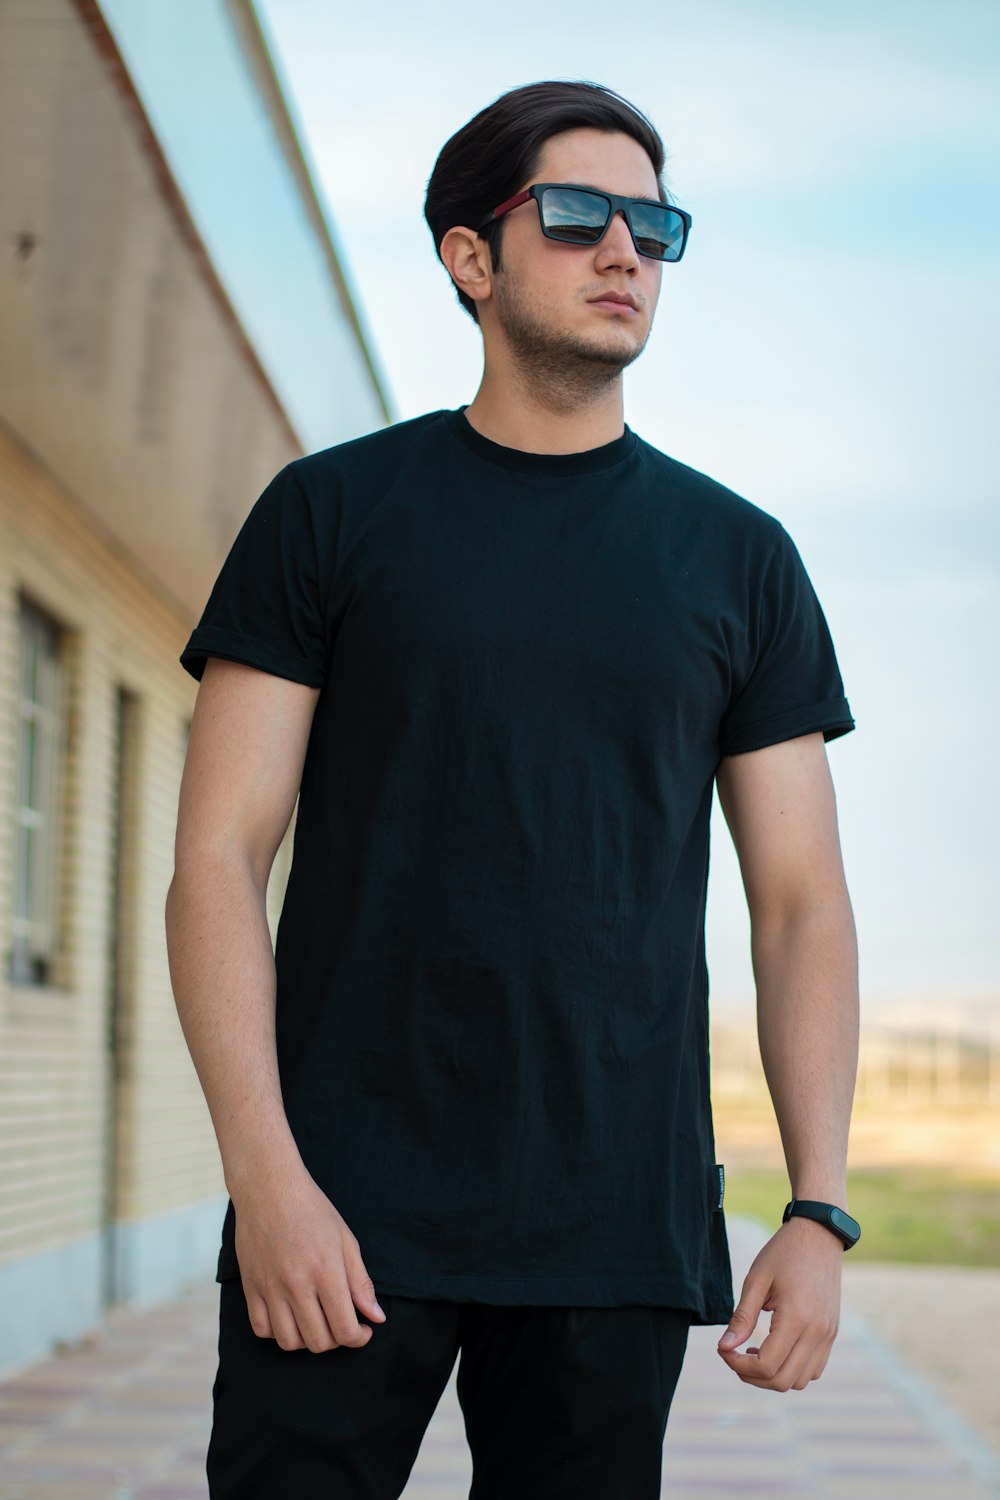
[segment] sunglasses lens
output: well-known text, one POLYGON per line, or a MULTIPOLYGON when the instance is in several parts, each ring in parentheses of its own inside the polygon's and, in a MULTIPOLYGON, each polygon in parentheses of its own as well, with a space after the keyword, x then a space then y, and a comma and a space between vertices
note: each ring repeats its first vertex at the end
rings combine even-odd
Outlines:
POLYGON ((684 243, 684 221, 681 216, 668 208, 650 204, 641 203, 632 205, 631 216, 636 244, 640 253, 660 260, 676 260, 680 258, 684 243))
MULTIPOLYGON (((599 193, 577 188, 549 187, 542 191, 540 201, 542 227, 550 237, 574 244, 594 244, 600 239, 607 225, 610 206, 609 200, 599 193)), ((679 260, 684 247, 685 229, 683 217, 670 208, 650 203, 632 203, 631 216, 636 246, 640 254, 663 261, 679 260)))
POLYGON ((608 200, 600 194, 579 189, 557 187, 545 189, 541 194, 540 205, 543 229, 552 237, 575 244, 591 244, 599 240, 608 220, 610 206, 608 200))

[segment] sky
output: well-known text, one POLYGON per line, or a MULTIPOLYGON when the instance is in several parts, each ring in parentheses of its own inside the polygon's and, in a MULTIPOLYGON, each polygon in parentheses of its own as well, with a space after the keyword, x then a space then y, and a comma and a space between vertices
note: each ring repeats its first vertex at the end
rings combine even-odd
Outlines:
MULTIPOLYGON (((829 623, 857 729, 828 744, 847 880, 858 928, 862 1007, 1000 1007, 1000 801, 996 789, 1000 572, 1000 277, 1000 8, 993 1, 851 0, 833 6, 790 0, 718 1, 617 11, 592 3, 509 3, 480 12, 447 0, 429 10, 389 0, 375 9, 310 0, 255 1, 395 421, 473 400, 482 372, 482 341, 439 262, 422 211, 427 182, 444 141, 506 89, 552 77, 608 84, 650 116, 667 146, 666 187, 694 219, 683 262, 667 267, 649 345, 623 376, 626 422, 647 441, 725 484, 782 521, 799 547, 829 623)), ((713 811, 707 938, 712 1004, 745 1006, 754 993, 748 916, 736 852, 717 801, 713 811)))

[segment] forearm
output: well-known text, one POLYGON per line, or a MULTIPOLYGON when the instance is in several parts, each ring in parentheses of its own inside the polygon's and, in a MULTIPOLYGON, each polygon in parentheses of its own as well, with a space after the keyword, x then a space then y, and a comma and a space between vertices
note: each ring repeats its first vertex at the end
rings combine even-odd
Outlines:
POLYGON ((275 1045, 275 965, 264 900, 249 868, 232 858, 199 856, 186 864, 179 862, 166 899, 166 930, 170 974, 179 1018, 209 1109, 221 1153, 227 1190, 235 1197, 251 1182, 275 1178, 302 1163, 284 1112, 275 1045))
POLYGON ((857 936, 850 902, 845 890, 842 896, 765 925, 757 923, 752 934, 752 956, 757 989, 757 1017, 761 1058, 777 1118, 793 1196, 831 1202, 847 1209, 846 1167, 850 1121, 857 1072, 859 1025, 857 936))

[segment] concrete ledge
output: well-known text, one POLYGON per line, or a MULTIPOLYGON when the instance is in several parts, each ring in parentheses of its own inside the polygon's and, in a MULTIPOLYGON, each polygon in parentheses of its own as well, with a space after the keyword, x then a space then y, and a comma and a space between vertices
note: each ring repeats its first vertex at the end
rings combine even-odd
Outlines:
POLYGON ((215 1275, 228 1194, 224 1194, 138 1221, 120 1221, 114 1225, 114 1300, 132 1305, 144 1305, 173 1296, 189 1281, 215 1275))
POLYGON ((30 1363, 48 1356, 58 1341, 76 1339, 101 1320, 103 1313, 101 1289, 102 1267, 102 1236, 97 1233, 40 1253, 0 1264, 0 1376, 5 1376, 30 1363))
MULTIPOLYGON (((105 1312, 103 1289, 105 1271, 103 1234, 94 1233, 51 1249, 0 1264, 0 1380, 51 1354, 57 1343, 76 1340, 102 1322, 105 1312)), ((188 1284, 214 1277, 228 1196, 224 1194, 169 1211, 146 1220, 116 1223, 111 1229, 112 1281, 115 1301, 141 1307, 174 1296, 188 1284)))

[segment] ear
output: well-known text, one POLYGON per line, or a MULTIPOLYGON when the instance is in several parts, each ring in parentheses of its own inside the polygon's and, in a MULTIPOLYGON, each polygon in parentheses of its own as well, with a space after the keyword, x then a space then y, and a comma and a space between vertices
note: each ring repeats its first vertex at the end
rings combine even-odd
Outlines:
POLYGON ((477 303, 488 300, 492 294, 492 268, 488 245, 475 232, 464 226, 455 226, 448 230, 442 240, 440 248, 441 258, 456 285, 471 299, 477 303))

